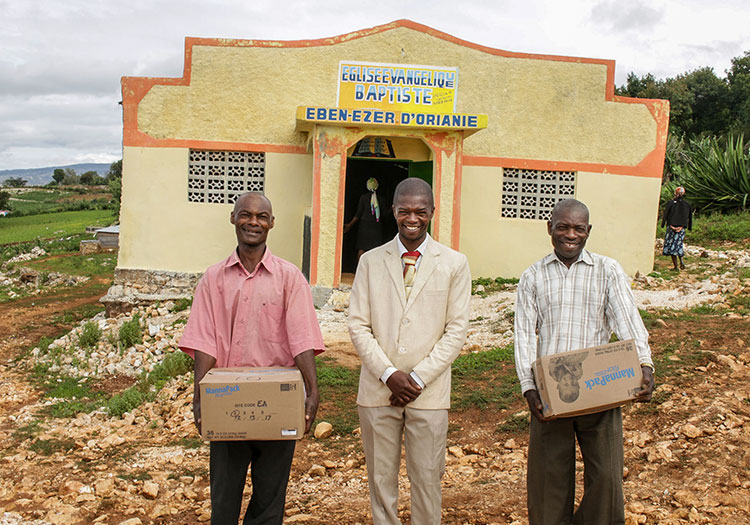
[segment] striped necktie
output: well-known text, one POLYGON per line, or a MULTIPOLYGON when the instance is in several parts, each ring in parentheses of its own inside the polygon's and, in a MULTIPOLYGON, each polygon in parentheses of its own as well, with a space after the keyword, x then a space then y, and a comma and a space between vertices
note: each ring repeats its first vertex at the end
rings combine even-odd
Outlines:
POLYGON ((415 277, 416 271, 416 263, 421 254, 419 251, 409 251, 402 254, 402 259, 404 263, 404 268, 403 272, 406 297, 408 300, 415 277))

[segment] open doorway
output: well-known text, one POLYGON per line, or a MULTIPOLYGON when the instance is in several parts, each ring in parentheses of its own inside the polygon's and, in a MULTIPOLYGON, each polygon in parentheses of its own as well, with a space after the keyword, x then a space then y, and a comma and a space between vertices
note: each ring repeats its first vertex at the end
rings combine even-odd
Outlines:
POLYGON ((341 283, 351 284, 357 265, 357 255, 361 246, 372 246, 374 239, 380 239, 379 244, 387 242, 397 234, 397 227, 391 209, 394 190, 398 183, 409 177, 423 178, 432 186, 432 160, 418 161, 371 158, 348 157, 345 187, 344 225, 349 223, 359 210, 371 215, 370 200, 370 192, 367 188, 367 180, 374 177, 378 182, 377 197, 380 209, 380 218, 374 225, 372 219, 368 223, 359 219, 343 237, 341 263, 341 283))

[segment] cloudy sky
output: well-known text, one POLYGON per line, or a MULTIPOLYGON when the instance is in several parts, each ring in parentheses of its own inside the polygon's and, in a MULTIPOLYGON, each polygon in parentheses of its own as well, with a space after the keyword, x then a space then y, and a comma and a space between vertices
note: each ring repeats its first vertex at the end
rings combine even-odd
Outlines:
POLYGON ((621 85, 630 71, 664 78, 709 65, 723 78, 731 59, 750 49, 750 2, 739 0, 708 2, 704 0, 522 0, 380 0, 375 2, 321 0, 0 0, 0 169, 28 168, 88 162, 111 162, 121 157, 121 116, 119 82, 122 76, 182 76, 184 36, 291 40, 332 36, 406 17, 472 42, 511 51, 604 58, 616 60, 616 84, 621 85))

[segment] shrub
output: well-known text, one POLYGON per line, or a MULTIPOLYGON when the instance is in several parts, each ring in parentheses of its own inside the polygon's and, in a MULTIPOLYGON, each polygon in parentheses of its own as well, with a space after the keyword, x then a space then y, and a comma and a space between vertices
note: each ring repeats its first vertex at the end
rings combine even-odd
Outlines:
POLYGON ((192 305, 192 298, 181 298, 176 300, 172 309, 172 312, 177 312, 184 311, 192 305))
POLYGON ((112 397, 107 403, 107 409, 110 416, 119 417, 137 407, 152 397, 140 390, 137 384, 112 397))
POLYGON ((84 325, 81 333, 78 338, 79 346, 82 348, 92 348, 100 341, 102 333, 97 323, 90 321, 84 325))
POLYGON ((726 144, 721 144, 716 137, 705 138, 691 143, 691 160, 685 168, 685 173, 680 174, 680 181, 686 190, 686 199, 701 213, 714 212, 727 213, 750 209, 750 157, 742 135, 735 137, 729 135, 726 140, 726 144))
POLYGON ((122 348, 127 348, 137 344, 141 344, 143 341, 143 335, 140 321, 140 317, 137 313, 131 320, 123 323, 119 330, 119 342, 122 348))

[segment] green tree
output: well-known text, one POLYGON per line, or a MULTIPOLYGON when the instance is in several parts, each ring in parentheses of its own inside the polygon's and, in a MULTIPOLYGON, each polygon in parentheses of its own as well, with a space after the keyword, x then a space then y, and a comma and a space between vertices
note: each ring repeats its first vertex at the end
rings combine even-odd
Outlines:
POLYGON ((115 179, 120 179, 122 176, 122 158, 121 160, 116 161, 111 164, 106 176, 107 181, 111 181, 115 179))
POLYGON ((0 209, 5 210, 9 209, 10 193, 6 191, 0 191, 0 209))
POLYGON ((53 175, 52 177, 55 182, 59 184, 64 180, 65 176, 65 172, 62 168, 58 168, 54 170, 53 175))
POLYGON ((80 177, 73 168, 65 168, 64 171, 65 175, 61 185, 75 185, 80 183, 80 177))
POLYGON ((6 179, 4 183, 5 187, 22 187, 26 185, 27 184, 27 180, 19 177, 11 177, 7 179, 6 179))
POLYGON ((121 197, 122 183, 121 178, 115 178, 109 182, 109 188, 112 195, 112 206, 115 212, 115 215, 119 218, 121 202, 121 197))
POLYGON ((746 51, 743 56, 733 58, 731 67, 727 74, 727 79, 729 87, 732 119, 730 126, 733 132, 750 137, 750 51, 746 51))
POLYGON ((80 177, 80 183, 89 186, 102 185, 106 183, 105 179, 99 176, 96 171, 89 171, 84 173, 80 177))

